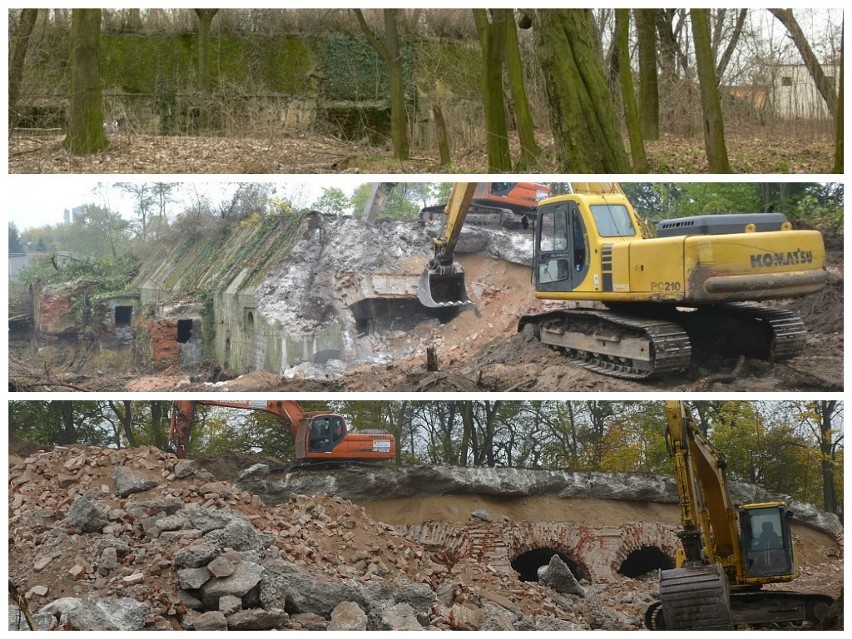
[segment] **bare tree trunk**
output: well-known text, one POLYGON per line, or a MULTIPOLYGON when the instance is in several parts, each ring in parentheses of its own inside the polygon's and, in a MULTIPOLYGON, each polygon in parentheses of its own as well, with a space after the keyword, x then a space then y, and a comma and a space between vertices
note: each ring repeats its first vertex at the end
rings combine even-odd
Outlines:
POLYGON ((506 10, 490 10, 490 22, 487 9, 473 9, 478 34, 482 53, 483 67, 483 85, 482 90, 486 129, 489 172, 506 172, 511 170, 511 158, 509 150, 508 135, 502 79, 503 75, 503 61, 506 44, 507 19, 506 10))
POLYGON ((125 30, 131 33, 142 33, 143 28, 140 9, 127 9, 125 28, 125 30))
POLYGON ((784 25, 801 56, 805 65, 826 105, 830 115, 833 119, 837 113, 835 89, 832 81, 827 78, 816 56, 813 52, 791 9, 770 9, 771 13, 784 25))
POLYGON ((71 152, 77 154, 86 154, 96 152, 107 147, 109 143, 103 128, 103 110, 99 71, 99 53, 101 9, 73 9, 72 14, 71 44, 72 48, 71 61, 70 106, 69 131, 63 141, 63 146, 71 152))
POLYGON ((837 513, 837 505, 835 485, 834 468, 836 464, 835 453, 835 442, 832 418, 837 407, 838 402, 834 400, 824 400, 816 402, 819 424, 819 439, 821 462, 821 470, 823 493, 823 507, 826 512, 837 513))
POLYGON ((616 9, 616 38, 619 54, 619 74, 626 125, 628 130, 634 172, 641 173, 647 173, 647 163, 641 125, 636 103, 633 84, 633 76, 629 57, 629 29, 630 9, 616 9))
POLYGON ((194 9, 195 13, 198 19, 198 54, 199 76, 199 85, 202 91, 206 94, 210 92, 211 81, 209 69, 209 51, 210 29, 213 18, 218 13, 218 9, 194 9))
MULTIPOLYGON (((119 420, 121 424, 123 432, 127 441, 128 447, 136 447, 138 444, 132 429, 132 423, 133 409, 131 401, 127 400, 123 400, 120 407, 114 402, 109 399, 108 404, 113 412, 119 420)), ((116 443, 121 444, 120 441, 116 443)))
POLYGON ((566 173, 627 173, 630 169, 613 106, 613 101, 591 33, 589 9, 547 9, 535 11, 536 48, 544 75, 550 109, 550 118, 559 170, 566 173))
POLYGON ((382 43, 369 27, 360 9, 353 9, 360 26, 371 45, 384 60, 388 68, 388 72, 391 106, 391 136, 394 153, 394 157, 399 160, 408 160, 410 156, 410 145, 408 131, 408 121, 405 103, 405 91, 398 30, 398 9, 383 9, 386 45, 382 43))
POLYGON ((725 142, 722 112, 710 42, 710 35, 706 9, 691 9, 691 17, 697 69, 702 99, 703 122, 705 145, 710 173, 728 173, 732 172, 729 162, 725 142))
POLYGON ((433 104, 432 108, 436 129, 437 138, 439 153, 440 165, 447 167, 451 165, 451 154, 448 134, 441 107, 437 104, 433 104))
POLYGON ((728 65, 738 43, 743 30, 744 24, 748 11, 747 9, 741 9, 738 14, 736 23, 730 39, 716 66, 716 73, 717 81, 721 82, 728 65))
POLYGON ((519 171, 527 170, 536 165, 540 151, 535 137, 534 126, 526 90, 516 26, 512 18, 511 10, 508 10, 506 33, 506 67, 515 107, 516 122, 521 150, 516 166, 519 171))
POLYGON ((458 463, 462 466, 466 466, 468 452, 471 445, 471 441, 475 439, 475 435, 473 421, 473 403, 469 400, 459 401, 458 404, 463 426, 461 447, 460 447, 458 463))
POLYGON ((150 402, 152 442, 154 446, 161 450, 168 451, 168 439, 164 419, 163 402, 155 400, 150 402))
POLYGON ((407 116, 405 101, 402 62, 397 24, 398 9, 383 9, 386 42, 391 104, 391 136, 396 159, 407 160, 410 155, 407 116))
POLYGON ((64 445, 77 443, 77 436, 76 427, 74 421, 74 400, 57 400, 51 402, 51 412, 55 420, 53 443, 64 445))
POLYGON ((637 9, 635 13, 638 41, 639 71, 639 107, 642 130, 645 140, 655 140, 659 138, 659 95, 657 61, 657 45, 655 25, 655 9, 637 9))
POLYGON ((12 111, 15 107, 19 97, 25 60, 30 38, 38 15, 38 9, 26 8, 21 11, 18 27, 13 37, 12 53, 9 63, 8 81, 9 85, 9 110, 12 111))
POLYGON ((844 147, 844 85, 844 60, 845 56, 844 47, 844 39, 845 21, 841 31, 840 71, 839 88, 837 107, 837 114, 835 120, 835 154, 834 173, 840 174, 844 173, 844 161, 843 157, 844 147))

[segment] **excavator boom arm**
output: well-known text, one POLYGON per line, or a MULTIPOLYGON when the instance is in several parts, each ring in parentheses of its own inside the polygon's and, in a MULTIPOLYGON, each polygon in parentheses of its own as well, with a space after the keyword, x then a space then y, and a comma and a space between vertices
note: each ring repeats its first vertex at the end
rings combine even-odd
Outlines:
POLYGON ((442 266, 452 265, 454 257, 454 250, 477 187, 477 183, 455 183, 450 193, 445 209, 447 216, 447 222, 441 236, 434 239, 435 254, 433 259, 442 266))
POLYGON ((265 401, 261 400, 227 401, 201 400, 203 401, 184 400, 174 402, 170 423, 170 441, 174 446, 178 457, 185 457, 189 444, 197 404, 260 411, 275 415, 285 423, 291 435, 295 438, 299 437, 300 428, 307 421, 309 414, 304 411, 298 403, 287 400, 265 401))

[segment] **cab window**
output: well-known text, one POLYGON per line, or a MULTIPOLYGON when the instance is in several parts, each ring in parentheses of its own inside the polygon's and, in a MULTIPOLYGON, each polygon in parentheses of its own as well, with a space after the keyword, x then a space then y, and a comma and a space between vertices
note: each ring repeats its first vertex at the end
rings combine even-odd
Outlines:
POLYGON ((543 211, 540 217, 541 233, 539 247, 541 252, 563 251, 567 249, 568 210, 566 205, 557 208, 543 211))
POLYGON ((599 204, 590 207, 599 235, 603 237, 630 237, 635 235, 635 231, 627 209, 624 205, 616 204, 599 204))

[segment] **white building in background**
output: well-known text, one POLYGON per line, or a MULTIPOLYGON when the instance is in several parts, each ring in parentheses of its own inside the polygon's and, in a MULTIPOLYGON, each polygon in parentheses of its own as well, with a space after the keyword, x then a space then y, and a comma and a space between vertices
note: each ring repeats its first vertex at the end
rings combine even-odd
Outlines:
MULTIPOLYGON (((772 82, 770 86, 769 103, 770 113, 782 119, 792 120, 801 119, 826 120, 830 118, 825 102, 816 87, 806 67, 802 64, 785 64, 772 66, 772 82)), ((826 76, 833 82, 836 92, 839 85, 839 65, 833 64, 823 64, 822 68, 826 76)))
POLYGON ((72 223, 75 217, 83 213, 86 207, 82 205, 80 206, 74 207, 71 209, 64 209, 64 213, 63 218, 65 224, 69 224, 72 223))

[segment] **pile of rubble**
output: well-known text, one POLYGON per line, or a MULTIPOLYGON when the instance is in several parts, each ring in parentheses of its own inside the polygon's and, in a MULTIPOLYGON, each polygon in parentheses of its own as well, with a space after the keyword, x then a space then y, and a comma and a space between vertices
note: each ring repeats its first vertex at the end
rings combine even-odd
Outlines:
MULTIPOLYGON (((520 582, 512 570, 453 559, 435 549, 426 549, 388 525, 372 520, 362 508, 340 497, 294 495, 284 504, 266 507, 258 497, 218 480, 191 460, 179 460, 152 447, 120 450, 73 446, 10 459, 9 488, 10 579, 24 595, 40 629, 126 630, 233 629, 506 629, 624 629, 641 627, 641 619, 614 606, 606 584, 577 583, 565 565, 554 561, 537 582, 520 582)), ((651 600, 650 587, 631 580, 630 587, 617 589, 619 597, 642 608, 651 600)), ((22 617, 12 609, 10 626, 22 617)))

